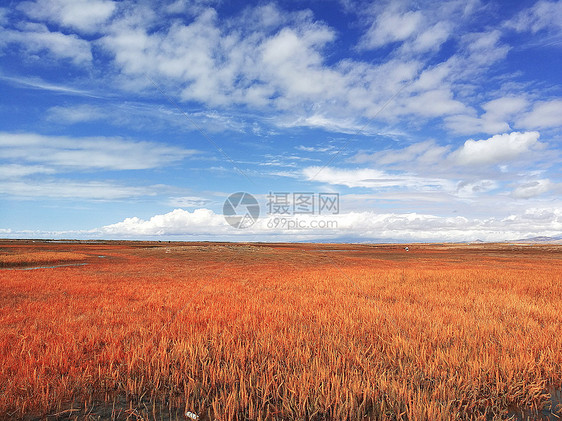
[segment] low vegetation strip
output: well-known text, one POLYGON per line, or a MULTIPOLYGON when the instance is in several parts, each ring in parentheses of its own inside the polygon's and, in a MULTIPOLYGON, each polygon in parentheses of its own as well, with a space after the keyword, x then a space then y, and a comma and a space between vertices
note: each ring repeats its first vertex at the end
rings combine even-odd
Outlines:
MULTIPOLYGON (((181 419, 187 411, 203 420, 336 420, 383 419, 406 420, 505 419, 518 412, 543 409, 562 385, 562 248, 517 248, 489 245, 457 247, 411 246, 408 252, 397 246, 346 246, 350 253, 309 253, 326 245, 206 245, 112 248, 113 259, 99 259, 84 267, 61 267, 48 271, 0 271, 2 290, 0 313, 0 418, 26 419, 57 414, 87 415, 116 414, 137 419, 181 419)), ((559 406, 550 410, 561 415, 559 406)))
POLYGON ((7 254, 0 254, 0 268, 35 266, 47 264, 56 264, 72 262, 78 262, 83 261, 89 257, 88 255, 82 253, 66 252, 48 252, 43 251, 39 252, 30 252, 7 254))

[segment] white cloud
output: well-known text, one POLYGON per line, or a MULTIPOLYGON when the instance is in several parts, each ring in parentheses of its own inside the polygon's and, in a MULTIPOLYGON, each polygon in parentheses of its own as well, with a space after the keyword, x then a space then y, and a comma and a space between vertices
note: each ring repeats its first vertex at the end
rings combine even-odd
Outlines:
POLYGON ((437 23, 418 35, 412 43, 411 50, 418 52, 423 52, 429 50, 438 50, 445 41, 451 36, 452 26, 449 22, 439 22, 437 23))
MULTIPOLYGON (((483 192, 491 189, 485 189, 483 183, 501 180, 505 181, 511 172, 511 168, 520 168, 521 164, 529 165, 540 164, 543 170, 553 164, 552 153, 547 155, 546 150, 547 144, 539 141, 539 132, 513 132, 493 136, 487 139, 479 140, 468 139, 457 148, 453 150, 453 145, 440 145, 434 140, 429 140, 413 143, 408 146, 383 150, 372 153, 360 152, 351 157, 348 162, 370 164, 381 172, 397 174, 401 177, 408 177, 415 176, 423 180, 423 174, 439 175, 445 180, 461 180, 462 191, 476 187, 475 191, 483 192), (474 172, 474 166, 481 166, 478 172, 474 172)), ((528 173, 527 176, 536 177, 539 173, 528 173)), ((359 173, 355 172, 360 180, 359 173)))
POLYGON ((372 49, 381 47, 387 44, 399 41, 403 41, 413 36, 423 24, 423 14, 419 11, 403 11, 392 5, 389 8, 376 16, 375 20, 367 32, 361 44, 365 48, 372 49))
POLYGON ((75 138, 59 136, 45 136, 37 134, 5 133, 0 132, 0 154, 4 160, 16 160, 20 162, 38 163, 60 169, 103 169, 122 170, 145 169, 154 168, 177 162, 188 156, 195 154, 195 151, 153 142, 135 141, 113 138, 102 137, 94 138, 75 138))
POLYGON ((322 217, 306 215, 299 215, 298 219, 302 228, 294 229, 268 224, 271 218, 260 218, 252 227, 245 229, 236 229, 229 226, 223 216, 202 207, 191 212, 179 209, 144 220, 136 217, 128 218, 120 222, 100 228, 96 230, 100 235, 120 237, 169 236, 177 235, 190 236, 207 236, 207 238, 238 239, 281 241, 312 239, 321 239, 354 238, 358 240, 419 241, 471 241, 477 239, 492 241, 514 240, 534 236, 558 236, 562 228, 562 211, 558 208, 542 208, 530 209, 520 214, 513 214, 503 217, 480 219, 476 218, 450 217, 419 213, 399 213, 351 212, 322 217), (335 221, 338 226, 324 229, 313 228, 311 222, 328 221, 335 221))
POLYGON ((496 135, 488 139, 475 141, 471 139, 467 140, 462 146, 450 155, 450 158, 461 165, 475 165, 498 164, 508 162, 516 159, 543 146, 538 140, 539 136, 538 132, 513 132, 508 134, 496 135))
MULTIPOLYGON (((44 20, 81 31, 94 31, 103 26, 105 36, 92 43, 110 55, 119 76, 114 82, 122 89, 149 89, 160 96, 146 75, 156 82, 161 89, 184 101, 192 101, 223 109, 240 105, 276 114, 272 122, 281 127, 317 127, 336 132, 349 133, 364 126, 366 117, 391 122, 405 119, 407 123, 418 124, 436 117, 447 117, 447 127, 458 133, 473 134, 475 130, 490 134, 511 130, 508 115, 499 115, 487 109, 480 118, 469 105, 475 78, 506 56, 510 47, 502 43, 502 33, 498 28, 472 34, 466 29, 472 15, 479 7, 478 2, 446 1, 436 5, 423 3, 423 8, 409 1, 376 3, 366 10, 363 22, 369 21, 363 44, 375 49, 398 41, 401 45, 375 64, 349 57, 334 62, 333 50, 340 40, 336 31, 325 23, 315 19, 311 10, 288 12, 271 3, 243 9, 238 15, 221 18, 211 1, 188 2, 179 0, 152 11, 149 4, 114 3, 108 0, 39 0, 22 3, 19 7, 35 19, 44 20), (456 44, 456 52, 438 57, 433 54, 449 39, 456 44), (383 105, 400 90, 400 94, 381 112, 383 105)), ((17 42, 36 53, 46 48, 57 57, 72 58, 77 64, 91 61, 90 43, 73 35, 58 34, 80 44, 60 46, 34 45, 29 34, 48 32, 45 25, 19 25, 19 30, 5 30, 10 36, 0 43, 17 42)), ((51 111, 52 116, 63 115, 69 122, 99 119, 94 108, 69 111, 55 106, 51 111)))
POLYGON ((169 206, 181 208, 192 208, 196 207, 199 208, 208 205, 211 201, 208 199, 196 196, 183 196, 179 197, 171 197, 167 202, 169 206))
POLYGON ((361 18, 362 22, 367 22, 369 26, 359 43, 360 49, 374 49, 387 46, 393 43, 399 44, 393 51, 393 55, 404 57, 426 53, 434 53, 440 50, 443 43, 452 38, 457 38, 459 34, 465 31, 464 25, 469 22, 471 17, 480 7, 479 0, 467 2, 453 0, 440 2, 416 2, 408 0, 388 1, 374 2, 368 7, 356 7, 355 11, 361 18))
POLYGON ((465 114, 446 117, 445 120, 447 127, 456 133, 462 134, 485 133, 489 134, 509 131, 511 128, 509 124, 513 119, 527 107, 528 102, 525 98, 519 97, 506 96, 492 100, 482 105, 482 108, 486 111, 479 117, 465 114))
MULTIPOLYGON (((500 40, 502 36, 502 32, 496 29, 487 32, 473 33, 468 33, 462 37, 462 45, 466 52, 468 61, 473 65, 478 66, 483 66, 488 67, 493 63, 502 59, 506 56, 510 49, 508 45, 502 44, 500 40)), ((472 69, 465 69, 467 71, 471 73, 472 69)))
POLYGON ((104 234, 111 235, 131 236, 142 235, 172 235, 183 234, 206 233, 219 234, 228 231, 229 226, 222 215, 215 214, 213 211, 202 208, 191 212, 181 209, 176 209, 166 214, 154 216, 148 220, 144 220, 137 217, 126 218, 124 221, 102 227, 100 231, 104 234))
POLYGON ((475 182, 470 182, 462 181, 457 184, 457 195, 461 197, 477 196, 490 191, 497 189, 499 185, 496 181, 492 180, 479 180, 475 182))
POLYGON ((508 123, 504 121, 481 118, 475 116, 463 114, 458 114, 460 115, 449 116, 445 118, 446 125, 453 133, 462 134, 485 133, 489 134, 509 131, 510 127, 508 123))
POLYGON ((237 17, 227 26, 221 26, 216 11, 206 8, 189 25, 176 23, 160 31, 148 34, 146 30, 122 21, 114 22, 109 33, 101 42, 105 49, 115 56, 115 62, 125 74, 137 80, 140 86, 150 85, 143 75, 147 73, 160 83, 180 84, 181 99, 198 101, 215 106, 242 104, 261 107, 274 105, 278 109, 288 110, 305 101, 325 101, 327 96, 331 98, 345 97, 346 81, 343 75, 325 65, 322 49, 335 38, 335 32, 325 25, 313 21, 309 13, 286 13, 283 18, 272 21, 267 15, 255 10, 251 13, 254 31, 249 31, 246 22, 237 17), (291 21, 277 31, 276 24, 291 21))
POLYGON ((251 130, 255 132, 260 128, 256 122, 251 128, 245 120, 246 116, 235 115, 225 112, 221 113, 214 111, 183 112, 177 109, 160 105, 149 104, 138 102, 125 102, 123 103, 108 103, 101 106, 86 104, 79 104, 72 106, 55 106, 48 109, 45 117, 51 122, 63 124, 74 124, 102 120, 115 126, 133 128, 137 131, 158 131, 172 127, 183 132, 187 132, 203 130, 207 133, 214 133, 227 131, 244 132, 251 130))
POLYGON ((447 89, 437 89, 424 92, 414 96, 410 96, 404 103, 403 108, 405 112, 426 117, 435 117, 458 113, 466 110, 465 104, 453 98, 453 93, 447 89))
POLYGON ((562 14, 562 3, 559 1, 548 1, 542 0, 535 3, 533 6, 522 11, 512 19, 506 22, 505 26, 516 30, 520 32, 531 32, 536 33, 544 29, 549 29, 557 31, 562 31, 562 23, 560 17, 562 14))
POLYGON ((482 107, 486 112, 485 116, 486 115, 493 116, 497 118, 495 119, 507 118, 519 112, 526 108, 528 101, 524 98, 520 97, 506 96, 508 97, 503 97, 492 100, 484 104, 482 107))
POLYGON ((78 65, 89 64, 92 60, 92 55, 89 42, 82 39, 73 34, 67 35, 60 32, 52 32, 43 24, 28 24, 23 26, 23 30, 15 30, 0 28, 0 49, 10 44, 18 44, 24 48, 29 54, 38 54, 46 51, 55 58, 67 59, 78 65))
POLYGON ((35 77, 24 77, 20 76, 14 77, 0 75, 0 79, 19 86, 34 89, 44 90, 71 95, 90 97, 99 97, 93 93, 93 92, 69 86, 51 83, 35 77))
POLYGON ((212 5, 220 3, 220 0, 177 0, 170 4, 165 7, 165 11, 170 14, 176 14, 180 15, 187 14, 195 14, 199 13, 206 8, 212 5))
POLYGON ((61 122, 73 124, 76 123, 94 121, 107 118, 109 115, 106 108, 97 107, 92 105, 82 104, 83 105, 67 106, 69 107, 61 106, 56 106, 52 107, 47 110, 47 119, 56 122, 61 122))
POLYGON ((554 128, 562 126, 562 99, 555 99, 557 100, 543 101, 535 103, 533 109, 528 113, 523 115, 516 123, 518 127, 532 128, 554 128))
POLYGON ((315 114, 305 117, 300 117, 288 121, 280 119, 277 126, 284 127, 301 127, 320 128, 329 131, 341 133, 360 135, 367 135, 377 133, 364 124, 362 125, 358 124, 356 120, 352 118, 339 119, 337 118, 329 118, 322 115, 315 114))
POLYGON ((85 33, 89 33, 98 32, 103 24, 111 17, 116 8, 116 3, 108 0, 37 0, 33 2, 29 1, 21 2, 17 7, 23 11, 30 17, 37 20, 46 20, 60 25, 64 27, 69 27, 85 33))
MULTIPOLYGON (((328 65, 327 59, 333 42, 337 40, 337 33, 325 24, 314 20, 311 13, 306 11, 281 14, 275 6, 263 6, 263 8, 248 9, 239 16, 231 18, 227 25, 223 25, 214 9, 206 9, 198 14, 190 24, 176 23, 156 31, 147 31, 135 22, 130 24, 121 20, 113 21, 107 36, 101 39, 101 45, 115 58, 115 62, 132 89, 152 87, 145 74, 149 75, 166 91, 179 91, 181 100, 201 102, 214 107, 225 107, 241 104, 256 108, 281 112, 275 120, 280 127, 295 126, 321 127, 327 130, 348 133, 363 125, 360 118, 378 115, 383 105, 407 82, 413 79, 423 67, 423 63, 416 59, 393 58, 376 64, 346 59, 328 65), (269 18, 264 11, 273 8, 274 13, 269 18)), ((434 86, 430 89, 421 89, 421 84, 416 90, 406 91, 394 101, 396 105, 381 113, 379 117, 386 119, 395 119, 405 115, 414 115, 426 118, 463 112, 466 108, 449 87, 434 86)), ((420 35, 412 48, 429 48, 429 44, 443 41, 448 27, 446 23, 437 23, 420 35)))
POLYGON ((28 165, 10 164, 8 165, 0 165, 0 179, 19 178, 35 174, 51 174, 55 172, 52 168, 44 167, 46 166, 28 165))
POLYGON ((429 165, 438 163, 442 163, 446 155, 451 148, 447 146, 440 146, 433 140, 418 142, 401 149, 390 149, 381 151, 371 154, 363 153, 359 153, 352 158, 352 162, 360 163, 371 162, 380 165, 391 165, 401 163, 406 163, 410 165, 415 162, 424 165, 429 165))
POLYGON ((68 199, 101 200, 116 200, 147 196, 154 196, 161 190, 162 186, 148 187, 141 187, 120 185, 112 182, 102 181, 87 181, 83 182, 70 180, 58 179, 54 180, 30 181, 13 180, 0 181, 0 194, 7 195, 13 197, 28 199, 45 198, 68 199))
POLYGON ((390 174, 383 171, 368 168, 358 169, 340 169, 328 167, 320 167, 315 166, 306 168, 301 172, 308 181, 314 181, 350 187, 377 188, 413 188, 426 191, 448 189, 452 189, 452 183, 447 180, 435 178, 427 178, 406 174, 390 174))
POLYGON ((547 192, 556 187, 557 186, 548 179, 540 179, 523 183, 516 187, 512 193, 513 197, 518 198, 527 199, 535 197, 547 192))
POLYGON ((337 149, 334 145, 328 144, 330 145, 314 146, 309 146, 299 145, 294 148, 300 151, 311 152, 327 153, 334 154, 332 153, 337 153, 337 149))

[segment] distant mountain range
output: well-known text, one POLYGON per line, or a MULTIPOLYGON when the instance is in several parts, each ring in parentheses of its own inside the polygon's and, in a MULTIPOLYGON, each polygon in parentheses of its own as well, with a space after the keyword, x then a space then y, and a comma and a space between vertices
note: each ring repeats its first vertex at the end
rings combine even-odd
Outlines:
POLYGON ((545 236, 539 236, 523 239, 516 240, 510 242, 517 242, 538 243, 562 243, 562 235, 558 235, 560 236, 551 237, 545 236))

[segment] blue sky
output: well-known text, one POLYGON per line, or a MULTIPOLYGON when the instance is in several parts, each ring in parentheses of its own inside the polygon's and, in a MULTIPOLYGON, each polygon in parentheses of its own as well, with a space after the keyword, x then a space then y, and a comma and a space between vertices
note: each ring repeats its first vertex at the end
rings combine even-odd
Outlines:
POLYGON ((3 3, 0 16, 0 238, 113 238, 138 239, 290 241, 439 241, 510 240, 538 236, 559 236, 562 232, 562 188, 560 157, 562 114, 562 2, 550 1, 296 1, 274 2, 186 1, 39 0, 3 3), (339 193, 338 214, 268 214, 267 201, 304 192, 312 194, 339 193), (260 219, 245 229, 232 228, 222 216, 224 200, 233 192, 250 192, 260 204, 260 219), (299 220, 299 229, 289 229, 285 222, 299 220))

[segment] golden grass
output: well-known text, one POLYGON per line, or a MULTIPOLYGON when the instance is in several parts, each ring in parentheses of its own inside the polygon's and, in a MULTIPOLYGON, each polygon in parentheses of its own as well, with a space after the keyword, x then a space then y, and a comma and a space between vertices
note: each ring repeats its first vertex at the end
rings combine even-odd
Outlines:
POLYGON ((10 254, 0 254, 0 267, 8 267, 31 266, 46 264, 55 264, 71 262, 83 261, 89 257, 88 255, 82 253, 66 252, 56 252, 41 251, 37 252, 29 252, 10 254))
POLYGON ((0 417, 46 416, 72 408, 120 405, 123 417, 137 415, 149 419, 166 419, 187 409, 205 419, 387 419, 430 420, 503 418, 512 407, 541 407, 547 400, 549 387, 562 387, 562 264, 560 248, 513 249, 485 246, 451 249, 434 246, 412 247, 408 254, 399 247, 202 245, 142 248, 114 247, 109 258, 85 266, 29 271, 1 271, 0 350, 0 417), (319 252, 315 249, 347 247, 349 252, 319 252))

